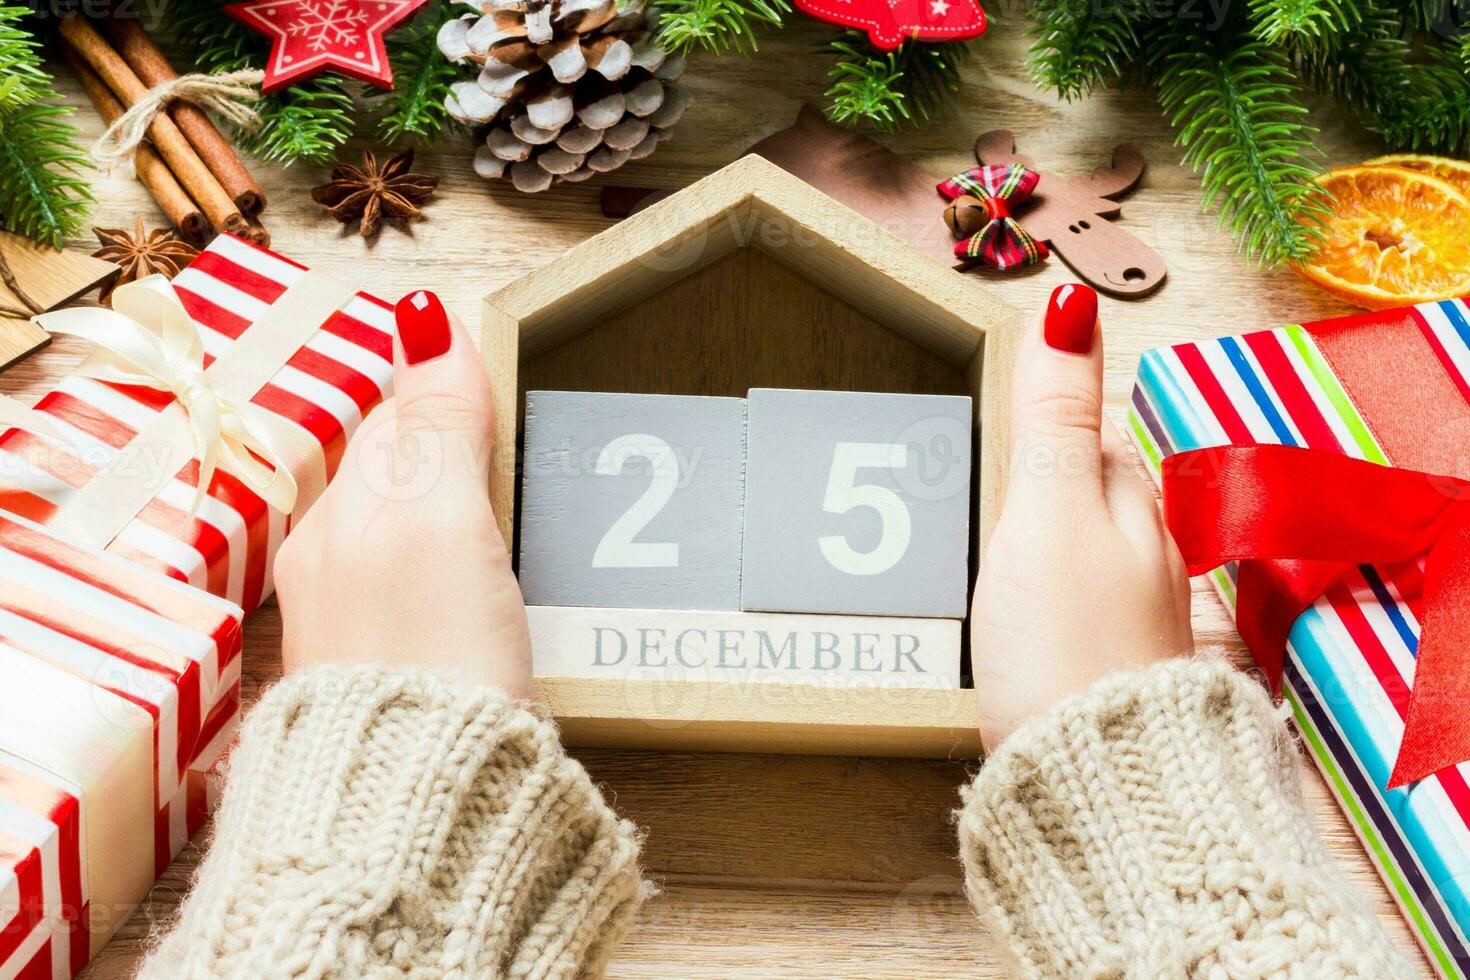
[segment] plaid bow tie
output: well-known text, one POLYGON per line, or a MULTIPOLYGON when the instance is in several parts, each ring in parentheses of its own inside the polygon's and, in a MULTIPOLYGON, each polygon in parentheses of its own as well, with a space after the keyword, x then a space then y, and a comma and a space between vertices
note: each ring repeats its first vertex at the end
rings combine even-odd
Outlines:
POLYGON ((1004 270, 1032 264, 1046 259, 1050 252, 1045 243, 1032 237, 1011 217, 1010 208, 1024 201, 1034 190, 1040 178, 1039 174, 1019 165, 987 166, 973 168, 937 185, 939 192, 948 200, 953 201, 963 196, 971 196, 986 209, 985 223, 979 231, 961 239, 954 246, 955 257, 972 260, 1004 270))

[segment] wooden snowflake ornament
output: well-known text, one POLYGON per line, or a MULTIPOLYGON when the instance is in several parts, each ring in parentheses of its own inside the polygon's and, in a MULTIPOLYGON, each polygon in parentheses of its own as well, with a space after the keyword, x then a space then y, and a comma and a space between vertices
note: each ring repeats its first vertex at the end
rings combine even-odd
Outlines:
POLYGON ((987 24, 985 13, 975 0, 795 0, 795 6, 809 15, 826 22, 867 31, 871 43, 881 50, 894 50, 909 38, 926 41, 953 41, 977 37, 985 31, 987 24))
POLYGON ((385 88, 391 88, 393 80, 383 36, 418 11, 428 0, 249 0, 224 7, 230 17, 273 40, 261 90, 267 94, 328 69, 385 88))

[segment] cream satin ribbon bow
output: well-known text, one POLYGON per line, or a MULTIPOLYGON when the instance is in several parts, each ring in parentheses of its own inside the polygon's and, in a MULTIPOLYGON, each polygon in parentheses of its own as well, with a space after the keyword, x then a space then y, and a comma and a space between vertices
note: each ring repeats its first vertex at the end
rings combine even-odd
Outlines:
POLYGON ((244 481, 256 494, 279 512, 291 514, 300 492, 287 460, 321 456, 321 447, 304 429, 214 384, 205 370, 203 339, 165 276, 153 275, 118 287, 112 295, 112 308, 70 308, 37 316, 34 321, 50 332, 75 336, 95 344, 107 356, 90 358, 78 373, 104 382, 140 386, 173 394, 185 414, 200 468, 197 491, 189 516, 194 518, 206 495, 216 470, 222 468, 244 481))

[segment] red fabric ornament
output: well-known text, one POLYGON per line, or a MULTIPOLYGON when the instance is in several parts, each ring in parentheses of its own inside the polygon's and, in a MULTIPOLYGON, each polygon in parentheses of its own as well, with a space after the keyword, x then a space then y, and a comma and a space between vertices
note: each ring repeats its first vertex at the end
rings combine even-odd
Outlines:
POLYGON ((224 7, 226 13, 238 22, 273 39, 262 88, 266 94, 329 69, 384 88, 391 88, 393 79, 383 35, 418 11, 428 0, 249 0, 224 7))
POLYGON ((883 50, 894 50, 909 38, 931 41, 951 41, 977 37, 985 31, 987 24, 984 12, 975 0, 794 0, 798 9, 820 20, 842 26, 866 30, 873 45, 883 50))

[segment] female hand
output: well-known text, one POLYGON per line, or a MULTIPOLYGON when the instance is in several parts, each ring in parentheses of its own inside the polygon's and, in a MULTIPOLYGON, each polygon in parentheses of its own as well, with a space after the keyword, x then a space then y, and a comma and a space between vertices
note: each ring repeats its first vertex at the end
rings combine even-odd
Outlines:
POLYGON ((282 545, 273 568, 283 621, 283 661, 288 672, 314 663, 360 663, 437 668, 469 682, 495 685, 517 700, 531 697, 530 642, 523 600, 487 494, 494 413, 488 379, 468 333, 431 292, 419 291, 402 298, 396 309, 399 336, 394 349, 395 397, 371 412, 347 447, 336 479, 282 545))
POLYGON ((1069 284, 1054 290, 1044 314, 1023 340, 1013 388, 1009 482, 1001 516, 980 566, 973 612, 972 667, 980 705, 982 743, 990 750, 1022 723, 1109 673, 1144 666, 1191 651, 1190 591, 1182 560, 1164 525, 1151 491, 1138 474, 1118 432, 1102 416, 1103 355, 1095 292, 1085 286, 1069 284))

